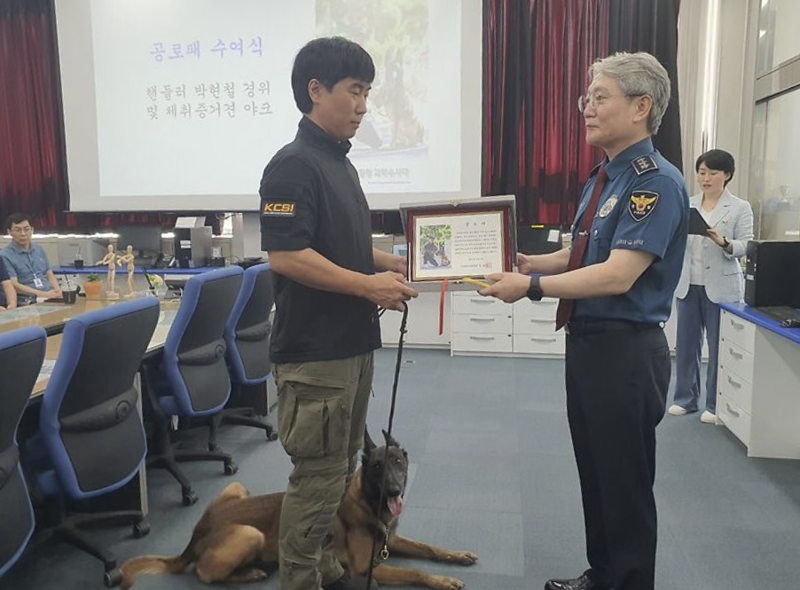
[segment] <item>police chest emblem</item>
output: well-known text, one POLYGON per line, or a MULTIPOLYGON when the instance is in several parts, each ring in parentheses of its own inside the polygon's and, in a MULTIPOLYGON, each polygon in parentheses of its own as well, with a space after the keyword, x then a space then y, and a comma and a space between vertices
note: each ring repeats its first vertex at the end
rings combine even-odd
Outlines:
POLYGON ((630 198, 628 210, 635 222, 641 221, 650 215, 655 208, 659 199, 659 194, 652 191, 641 190, 634 191, 630 198))
POLYGON ((295 204, 290 202, 270 200, 263 202, 262 209, 262 216, 281 217, 295 217, 295 204))
POLYGON ((598 213, 599 218, 604 218, 609 215, 614 208, 618 200, 618 196, 614 193, 602 206, 598 213))

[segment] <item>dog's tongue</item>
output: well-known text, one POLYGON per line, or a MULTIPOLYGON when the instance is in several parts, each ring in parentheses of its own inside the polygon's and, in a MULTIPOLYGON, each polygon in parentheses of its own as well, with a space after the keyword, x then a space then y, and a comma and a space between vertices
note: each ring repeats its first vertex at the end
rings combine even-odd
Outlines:
POLYGON ((403 506, 403 498, 400 496, 388 499, 387 501, 387 505, 391 513, 395 517, 400 516, 403 506))

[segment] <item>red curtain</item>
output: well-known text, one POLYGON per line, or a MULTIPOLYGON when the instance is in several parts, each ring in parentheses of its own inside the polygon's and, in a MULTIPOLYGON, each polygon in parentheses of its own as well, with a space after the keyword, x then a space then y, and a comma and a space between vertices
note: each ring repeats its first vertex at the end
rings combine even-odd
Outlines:
POLYGON ((645 51, 654 55, 664 66, 670 76, 672 93, 669 107, 664 116, 660 130, 653 140, 654 145, 662 155, 680 170, 682 170, 682 147, 680 133, 680 119, 677 69, 678 19, 680 0, 610 0, 609 23, 609 53, 620 51, 645 51))
POLYGON ((58 224, 60 213, 66 207, 64 167, 61 133, 63 129, 56 72, 54 38, 51 32, 50 5, 49 0, 4 0, 0 5, 0 212, 3 217, 17 210, 32 212, 39 227, 52 227, 58 224))
POLYGON ((585 143, 581 116, 577 109, 578 97, 586 90, 588 69, 593 60, 608 53, 608 0, 484 0, 484 75, 483 194, 516 194, 518 221, 523 224, 541 223, 566 226, 570 224, 583 186, 592 168, 600 159, 600 153, 585 143))
POLYGON ((672 101, 653 144, 676 166, 681 167, 680 124, 677 81, 677 32, 678 0, 484 0, 484 72, 483 195, 516 194, 518 219, 521 224, 570 225, 583 187, 593 166, 600 161, 602 154, 585 144, 582 118, 577 109, 577 99, 589 84, 588 69, 595 59, 620 51, 649 51, 660 60, 670 75, 673 91, 672 101))
POLYGON ((64 153, 63 125, 57 57, 54 14, 52 0, 0 0, 0 221, 12 212, 23 211, 33 215, 37 229, 53 229, 94 230, 100 227, 111 228, 122 223, 143 223, 170 226, 174 223, 174 215, 152 214, 101 215, 97 214, 65 214, 68 207, 66 160, 64 153))

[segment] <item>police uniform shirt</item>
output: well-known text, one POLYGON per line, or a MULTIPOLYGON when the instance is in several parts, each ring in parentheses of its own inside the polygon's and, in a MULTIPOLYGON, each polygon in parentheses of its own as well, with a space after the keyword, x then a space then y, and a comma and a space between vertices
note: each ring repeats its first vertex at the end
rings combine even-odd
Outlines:
MULTIPOLYGON (((355 169, 347 157, 351 142, 339 142, 307 118, 303 116, 295 140, 280 150, 265 168, 260 187, 262 249, 268 251, 297 251, 310 248, 340 267, 364 274, 374 274, 370 211, 355 169)), ((274 284, 277 311, 271 339, 271 359, 278 363, 331 360, 347 358, 368 352, 380 347, 381 339, 376 305, 362 298, 313 289, 276 273, 274 284)))
MULTIPOLYGON (((574 315, 576 319, 600 320, 609 319, 649 323, 663 322, 668 319, 672 306, 673 294, 680 276, 687 239, 689 200, 682 174, 654 148, 649 137, 629 147, 612 160, 603 162, 609 177, 598 202, 597 213, 591 225, 589 240, 582 267, 605 262, 613 249, 641 250, 653 254, 655 258, 626 294, 576 300, 574 315)), ((573 241, 595 183, 593 177, 586 185, 573 228, 573 241)))

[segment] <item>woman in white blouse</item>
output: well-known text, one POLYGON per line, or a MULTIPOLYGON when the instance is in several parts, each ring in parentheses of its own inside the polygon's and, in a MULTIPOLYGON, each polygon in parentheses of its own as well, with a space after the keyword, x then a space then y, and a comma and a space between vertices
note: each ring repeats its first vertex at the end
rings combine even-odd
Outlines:
POLYGON ((702 154, 696 161, 697 181, 703 193, 690 198, 690 206, 698 210, 708 225, 707 236, 689 235, 681 278, 676 289, 678 323, 676 349, 677 373, 674 403, 668 409, 669 415, 678 416, 697 411, 699 407, 702 340, 705 330, 709 353, 706 381, 706 404, 700 419, 702 423, 714 423, 716 414, 717 372, 720 317, 719 303, 742 301, 744 293, 744 283, 739 258, 745 254, 747 242, 753 238, 753 213, 749 203, 733 195, 725 188, 733 176, 735 165, 733 156, 726 151, 715 149, 702 154))

